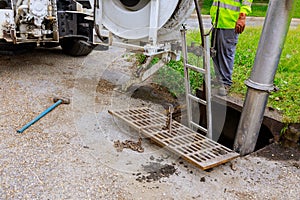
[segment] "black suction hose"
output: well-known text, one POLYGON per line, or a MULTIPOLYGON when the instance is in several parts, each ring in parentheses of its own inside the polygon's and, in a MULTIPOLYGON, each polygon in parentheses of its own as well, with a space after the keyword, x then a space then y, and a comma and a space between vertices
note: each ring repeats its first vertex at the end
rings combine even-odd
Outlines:
POLYGON ((199 25, 201 37, 201 44, 203 48, 204 46, 204 29, 203 22, 201 14, 201 10, 199 5, 198 0, 194 0, 195 6, 196 11, 199 25))

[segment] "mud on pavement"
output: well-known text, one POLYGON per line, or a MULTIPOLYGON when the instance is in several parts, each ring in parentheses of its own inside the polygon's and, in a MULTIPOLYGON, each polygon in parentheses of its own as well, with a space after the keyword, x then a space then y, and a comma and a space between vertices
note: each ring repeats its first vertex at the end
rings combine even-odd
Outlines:
POLYGON ((184 161, 179 157, 143 138, 144 153, 139 153, 126 149, 118 153, 112 144, 116 140, 122 141, 128 139, 136 141, 140 135, 125 124, 108 114, 108 109, 121 109, 133 107, 145 106, 163 113, 165 108, 160 104, 131 97, 134 92, 121 93, 115 88, 130 78, 133 68, 134 58, 122 49, 113 48, 104 52, 95 51, 86 57, 74 58, 63 55, 59 49, 38 49, 29 53, 13 56, 0 56, 0 100, 1 104, 0 117, 0 199, 184 199, 298 199, 300 192, 299 154, 288 152, 283 156, 290 159, 270 159, 273 153, 272 149, 264 154, 252 154, 235 160, 208 171, 203 171, 184 161), (50 105, 54 96, 65 96, 71 99, 71 105, 61 105, 28 129, 22 134, 17 134, 16 130, 28 122, 50 105))

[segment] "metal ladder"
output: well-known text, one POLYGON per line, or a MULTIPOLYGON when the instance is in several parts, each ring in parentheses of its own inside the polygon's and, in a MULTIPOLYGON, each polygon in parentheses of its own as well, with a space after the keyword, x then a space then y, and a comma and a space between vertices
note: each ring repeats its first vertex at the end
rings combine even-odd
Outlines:
POLYGON ((181 30, 182 44, 183 59, 184 67, 184 72, 185 86, 186 94, 187 114, 188 126, 192 129, 196 128, 204 132, 208 138, 212 139, 212 122, 211 101, 211 87, 210 64, 210 42, 209 35, 204 36, 203 45, 202 49, 203 63, 203 68, 189 64, 188 61, 188 50, 186 40, 186 29, 184 26, 181 30), (191 90, 189 72, 191 70, 197 72, 204 75, 205 79, 205 95, 206 99, 202 99, 195 96, 191 93, 191 90), (206 107, 206 121, 207 127, 202 127, 204 126, 199 125, 193 121, 192 112, 192 100, 199 103, 206 107))

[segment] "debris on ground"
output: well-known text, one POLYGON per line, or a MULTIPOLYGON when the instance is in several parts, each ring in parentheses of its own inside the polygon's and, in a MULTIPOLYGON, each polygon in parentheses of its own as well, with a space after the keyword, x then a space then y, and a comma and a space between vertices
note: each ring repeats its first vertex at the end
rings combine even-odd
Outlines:
POLYGON ((136 179, 137 181, 142 182, 149 182, 158 181, 162 178, 167 178, 171 175, 172 175, 176 172, 176 168, 172 165, 168 164, 164 164, 153 162, 151 162, 147 165, 143 165, 144 170, 147 172, 147 175, 144 175, 140 173, 136 174, 138 176, 136 179))

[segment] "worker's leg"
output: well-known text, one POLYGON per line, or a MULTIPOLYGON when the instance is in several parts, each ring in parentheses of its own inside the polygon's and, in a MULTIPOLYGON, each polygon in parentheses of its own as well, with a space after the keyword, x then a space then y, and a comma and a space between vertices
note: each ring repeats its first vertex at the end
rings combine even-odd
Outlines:
POLYGON ((216 44, 215 48, 217 52, 217 54, 215 58, 213 58, 214 62, 216 76, 217 76, 221 84, 231 86, 232 82, 232 76, 234 60, 235 53, 237 41, 238 41, 238 34, 236 34, 234 29, 219 29, 217 30, 216 39, 216 44))

